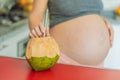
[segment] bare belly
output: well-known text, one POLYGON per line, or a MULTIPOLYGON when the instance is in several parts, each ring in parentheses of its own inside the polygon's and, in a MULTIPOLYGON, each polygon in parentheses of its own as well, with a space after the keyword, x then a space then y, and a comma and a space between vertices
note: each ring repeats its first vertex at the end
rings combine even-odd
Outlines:
POLYGON ((105 24, 101 17, 97 15, 87 15, 85 16, 79 17, 59 24, 50 29, 50 33, 55 39, 59 45, 61 52, 68 56, 76 61, 81 64, 92 65, 97 65, 101 63, 105 58, 109 50, 110 46, 109 36, 108 29, 107 29, 105 24))

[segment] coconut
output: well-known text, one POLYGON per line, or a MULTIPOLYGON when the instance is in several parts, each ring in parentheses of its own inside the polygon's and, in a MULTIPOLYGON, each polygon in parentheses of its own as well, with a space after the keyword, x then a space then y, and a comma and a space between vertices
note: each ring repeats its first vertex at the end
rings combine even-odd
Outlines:
POLYGON ((39 38, 31 38, 28 43, 26 49, 26 59, 30 65, 33 69, 33 70, 38 71, 46 70, 50 68, 56 63, 59 58, 59 55, 60 51, 58 45, 54 39, 55 38, 49 37, 41 37, 39 38))

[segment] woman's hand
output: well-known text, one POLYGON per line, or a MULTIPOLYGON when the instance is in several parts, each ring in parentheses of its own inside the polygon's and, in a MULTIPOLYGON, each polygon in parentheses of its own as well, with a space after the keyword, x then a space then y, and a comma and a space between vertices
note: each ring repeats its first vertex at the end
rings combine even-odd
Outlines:
POLYGON ((29 34, 29 37, 32 38, 36 38, 43 37, 44 33, 46 38, 47 37, 50 36, 49 32, 49 28, 47 27, 45 28, 41 22, 39 25, 33 28, 29 34))
POLYGON ((29 15, 28 19, 29 21, 29 27, 31 32, 29 34, 30 38, 36 38, 44 36, 43 35, 43 33, 47 33, 46 34, 45 36, 49 36, 49 29, 45 29, 42 23, 46 9, 47 9, 48 1, 49 0, 33 0, 33 8, 29 15))

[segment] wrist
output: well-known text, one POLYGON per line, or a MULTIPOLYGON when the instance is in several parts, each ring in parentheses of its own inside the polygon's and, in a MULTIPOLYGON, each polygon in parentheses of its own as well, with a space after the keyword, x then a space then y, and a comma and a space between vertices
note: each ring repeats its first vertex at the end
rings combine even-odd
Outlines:
POLYGON ((40 24, 42 24, 42 18, 39 17, 34 14, 30 14, 28 19, 29 21, 29 26, 30 30, 31 30, 40 24))

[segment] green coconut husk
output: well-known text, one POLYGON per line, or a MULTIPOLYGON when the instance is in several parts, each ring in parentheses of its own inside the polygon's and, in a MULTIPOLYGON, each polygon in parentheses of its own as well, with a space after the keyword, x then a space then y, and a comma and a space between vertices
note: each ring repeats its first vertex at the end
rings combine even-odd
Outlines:
POLYGON ((51 58, 44 56, 46 57, 32 57, 29 59, 27 59, 28 62, 33 69, 33 70, 37 71, 41 71, 46 70, 50 68, 56 63, 59 58, 59 55, 54 56, 56 57, 51 58))

